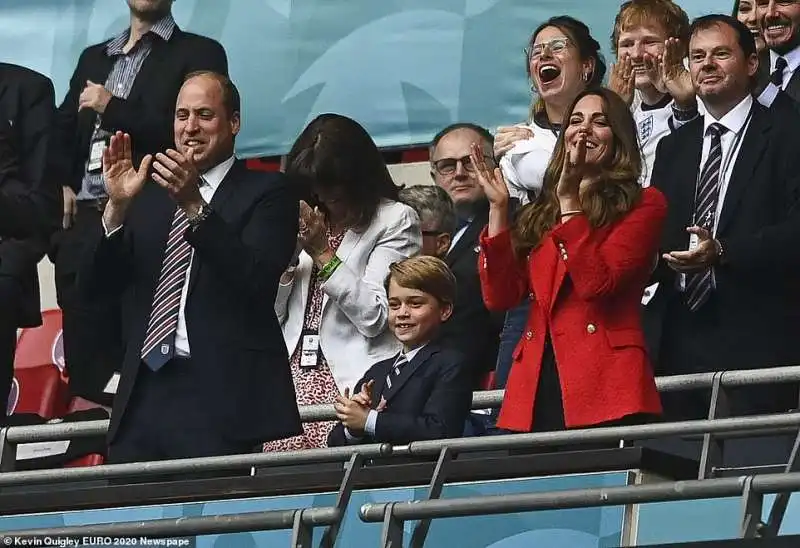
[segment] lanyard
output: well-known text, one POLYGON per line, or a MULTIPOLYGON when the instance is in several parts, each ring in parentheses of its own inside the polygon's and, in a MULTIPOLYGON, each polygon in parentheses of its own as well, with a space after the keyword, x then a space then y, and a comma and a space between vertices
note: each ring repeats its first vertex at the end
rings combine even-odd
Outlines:
MULTIPOLYGON (((717 186, 715 191, 718 203, 721 186, 732 161, 737 155, 738 151, 742 144, 743 137, 747 130, 753 113, 753 108, 752 106, 740 130, 736 135, 734 140, 722 160, 718 176, 717 186)), ((701 168, 697 176, 693 220, 693 224, 707 228, 712 231, 715 220, 716 212, 719 204, 708 213, 708 225, 703 225, 698 222, 697 215, 698 195, 700 188, 700 179, 703 169, 701 168)), ((709 149, 709 158, 710 156, 710 147, 709 149)), ((708 162, 708 157, 705 161, 708 162)))

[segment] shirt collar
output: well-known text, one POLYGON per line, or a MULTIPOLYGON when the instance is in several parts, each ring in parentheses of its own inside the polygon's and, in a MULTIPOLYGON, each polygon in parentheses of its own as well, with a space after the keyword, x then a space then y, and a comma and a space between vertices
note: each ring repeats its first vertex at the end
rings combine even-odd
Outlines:
POLYGON ((778 57, 782 57, 786 60, 787 66, 787 70, 790 72, 794 72, 800 65, 800 45, 783 56, 780 56, 771 49, 769 53, 770 57, 770 74, 774 71, 778 57))
MULTIPOLYGON (((176 24, 172 15, 168 14, 153 25, 145 36, 152 33, 167 41, 170 39, 176 27, 176 24)), ((124 54, 123 49, 128 40, 130 33, 130 26, 107 43, 106 48, 106 53, 110 56, 124 54)))
POLYGON ((204 184, 208 184, 215 192, 230 170, 234 163, 236 158, 233 154, 226 160, 218 164, 202 174, 202 177, 205 182, 204 184))
POLYGON ((753 97, 749 93, 741 102, 727 113, 720 120, 715 120, 711 114, 706 111, 706 114, 703 118, 704 122, 704 131, 703 135, 705 136, 710 125, 714 123, 718 123, 734 134, 738 134, 746 122, 753 103, 753 97))
POLYGON ((410 363, 419 352, 420 350, 426 346, 426 344, 423 344, 409 351, 404 353, 404 355, 408 363, 410 363))

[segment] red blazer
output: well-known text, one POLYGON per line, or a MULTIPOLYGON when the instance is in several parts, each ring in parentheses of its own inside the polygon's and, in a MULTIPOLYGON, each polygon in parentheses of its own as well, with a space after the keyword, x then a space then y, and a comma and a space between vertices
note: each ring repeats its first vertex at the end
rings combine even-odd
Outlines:
POLYGON ((621 219, 610 225, 592 230, 585 216, 575 216, 551 230, 525 260, 515 258, 509 230, 488 239, 485 230, 480 239, 479 271, 483 296, 488 310, 507 310, 518 304, 526 293, 530 293, 531 303, 525 332, 514 352, 513 362, 498 423, 499 427, 516 431, 530 431, 546 335, 549 331, 555 354, 562 391, 566 427, 582 427, 618 419, 633 413, 661 413, 661 406, 645 345, 640 316, 640 301, 651 272, 667 210, 666 200, 657 189, 651 187, 644 190, 640 203, 621 219))

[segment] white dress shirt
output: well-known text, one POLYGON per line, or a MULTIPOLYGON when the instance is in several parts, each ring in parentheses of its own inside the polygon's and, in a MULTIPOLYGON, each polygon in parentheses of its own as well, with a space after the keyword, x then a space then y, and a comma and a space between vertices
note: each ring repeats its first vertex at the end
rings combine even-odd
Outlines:
MULTIPOLYGON (((184 311, 188 294, 189 284, 189 274, 191 271, 194 255, 194 249, 192 249, 190 260, 186 277, 182 290, 178 320, 175 337, 175 355, 183 357, 190 357, 190 351, 184 311)), ((199 189, 202 197, 206 203, 210 203, 216 191, 227 174, 235 162, 235 156, 231 156, 226 160, 212 168, 202 175, 203 179, 206 183, 201 184, 199 189)), ((103 220, 103 225, 106 233, 106 237, 110 237, 120 229, 123 225, 109 232, 103 220)))
MULTIPOLYGON (((376 426, 379 413, 376 409, 371 409, 368 414, 365 425, 365 433, 371 436, 375 435, 376 426)), ((424 344, 404 353, 406 359, 406 363, 405 367, 407 367, 422 348, 426 345, 424 344)), ((345 436, 348 441, 358 441, 362 439, 362 437, 357 437, 347 428, 345 428, 345 436)))
POLYGON ((780 89, 771 82, 766 87, 758 97, 758 101, 765 106, 770 107, 780 91, 787 88, 794 73, 800 66, 800 45, 796 48, 783 56, 781 56, 770 49, 770 75, 775 71, 777 59, 781 57, 785 59, 787 64, 783 72, 782 84, 780 89))

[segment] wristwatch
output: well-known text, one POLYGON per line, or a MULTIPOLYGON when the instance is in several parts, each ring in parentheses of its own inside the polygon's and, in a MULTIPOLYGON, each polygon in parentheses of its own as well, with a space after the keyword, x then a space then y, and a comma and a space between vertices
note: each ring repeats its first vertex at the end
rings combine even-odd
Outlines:
POLYGON ((188 216, 187 219, 191 229, 196 229, 211 213, 211 209, 209 205, 205 203, 202 203, 199 208, 196 214, 192 216, 188 216))

